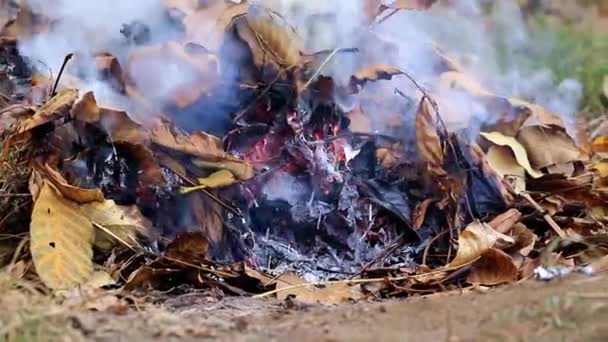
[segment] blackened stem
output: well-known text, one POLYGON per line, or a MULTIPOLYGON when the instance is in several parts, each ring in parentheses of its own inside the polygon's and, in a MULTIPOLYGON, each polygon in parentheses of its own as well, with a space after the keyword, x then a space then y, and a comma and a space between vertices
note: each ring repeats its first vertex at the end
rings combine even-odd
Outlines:
POLYGON ((63 63, 59 72, 56 80, 52 90, 51 97, 55 96, 56 95, 56 91, 58 87, 61 77, 67 64, 73 56, 74 55, 73 53, 69 53, 69 54, 65 56, 63 63))

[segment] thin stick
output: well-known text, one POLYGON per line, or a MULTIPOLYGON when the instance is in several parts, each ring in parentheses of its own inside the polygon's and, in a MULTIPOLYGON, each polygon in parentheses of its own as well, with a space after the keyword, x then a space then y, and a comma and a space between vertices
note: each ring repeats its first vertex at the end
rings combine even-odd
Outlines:
POLYGON ((187 266, 202 271, 214 274, 221 277, 226 278, 234 278, 235 276, 234 274, 228 273, 197 265, 184 261, 166 256, 161 254, 161 258, 187 266))
POLYGON ((311 78, 307 81, 299 91, 301 92, 307 89, 314 80, 319 76, 323 69, 339 51, 339 48, 335 48, 327 57, 317 70, 315 72, 311 78))
POLYGON ((557 224, 550 214, 545 211, 528 193, 521 193, 520 196, 525 199, 534 207, 537 212, 541 214, 544 219, 549 225, 557 234, 561 238, 565 238, 567 235, 563 229, 557 224))
POLYGON ((342 280, 319 282, 299 284, 277 289, 256 295, 252 298, 263 298, 282 292, 305 287, 312 286, 322 286, 338 284, 345 284, 349 285, 360 284, 366 284, 378 282, 383 282, 387 281, 392 282, 401 281, 423 277, 449 271, 456 270, 471 265, 479 259, 479 257, 465 264, 455 267, 435 269, 435 270, 425 273, 414 275, 410 275, 398 277, 368 278, 370 279, 356 279, 342 280))
POLYGON ((51 93, 51 97, 56 95, 56 91, 58 87, 61 77, 67 64, 73 56, 75 54, 71 53, 65 56, 63 63, 59 72, 56 80, 51 93))
POLYGON ((134 247, 118 236, 106 228, 99 224, 93 221, 92 222, 93 226, 101 230, 107 234, 111 236, 124 245, 134 252, 138 252, 134 247))

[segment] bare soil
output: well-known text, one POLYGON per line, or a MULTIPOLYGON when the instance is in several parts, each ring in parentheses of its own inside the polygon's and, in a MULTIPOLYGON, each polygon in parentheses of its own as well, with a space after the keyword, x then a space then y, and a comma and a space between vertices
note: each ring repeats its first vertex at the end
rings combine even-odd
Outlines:
POLYGON ((191 294, 173 298, 162 304, 133 309, 121 315, 88 311, 69 313, 69 319, 62 321, 70 331, 71 340, 80 339, 103 341, 141 341, 145 340, 172 341, 218 340, 239 341, 482 341, 608 341, 608 287, 607 276, 591 277, 574 276, 547 283, 533 281, 492 289, 445 293, 431 296, 371 303, 361 303, 337 306, 305 305, 294 302, 280 302, 276 300, 258 300, 247 298, 232 298, 217 300, 203 294, 191 294))

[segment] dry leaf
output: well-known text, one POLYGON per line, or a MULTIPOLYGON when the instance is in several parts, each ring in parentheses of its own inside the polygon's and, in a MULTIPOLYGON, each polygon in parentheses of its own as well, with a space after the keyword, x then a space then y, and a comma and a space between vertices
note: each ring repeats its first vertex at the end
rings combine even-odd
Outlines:
POLYGON ((491 221, 488 224, 495 230, 500 233, 504 234, 508 233, 515 224, 519 222, 522 217, 522 213, 518 210, 513 208, 504 213, 497 216, 491 221))
POLYGON ((557 164, 563 164, 586 159, 577 148, 573 140, 563 129, 551 127, 529 126, 521 129, 517 136, 517 141, 526 149, 531 165, 536 168, 542 168, 557 164))
POLYGON ((79 209, 81 213, 99 228, 95 233, 95 246, 102 250, 108 250, 118 245, 125 243, 132 247, 138 245, 138 239, 144 237, 150 240, 154 240, 155 232, 150 221, 144 217, 136 206, 119 206, 112 200, 107 200, 103 202, 94 202, 81 205, 79 209), (111 232, 111 234, 98 227, 99 225, 111 232))
POLYGON ((350 77, 349 89, 352 94, 358 93, 362 87, 364 87, 367 82, 372 82, 380 80, 390 80, 395 76, 404 74, 403 71, 396 67, 391 65, 386 65, 381 64, 377 65, 370 65, 358 71, 350 77))
POLYGON ((126 112, 106 107, 99 107, 92 92, 87 92, 79 101, 75 103, 70 113, 73 119, 95 125, 105 132, 112 141, 117 143, 126 142, 134 144, 145 145, 149 143, 150 139, 148 131, 140 124, 131 119, 126 112))
POLYGON ((508 250, 512 251, 516 251, 523 256, 528 256, 533 250, 538 237, 529 229, 525 225, 521 223, 517 223, 514 227, 511 235, 515 240, 515 244, 508 250))
POLYGON ((434 199, 427 199, 417 204, 412 214, 412 225, 414 229, 420 229, 424 223, 427 214, 426 214, 430 205, 434 203, 434 199))
MULTIPOLYGON (((346 283, 339 283, 337 284, 331 284, 320 286, 315 286, 311 284, 310 286, 302 286, 281 291, 277 293, 277 299, 284 300, 290 296, 294 296, 297 301, 308 303, 337 304, 347 303, 351 301, 361 299, 363 296, 360 285, 350 285, 346 283)), ((304 280, 292 273, 286 273, 277 279, 277 289, 281 289, 297 285, 307 284, 304 280)))
POLYGON ((78 97, 78 91, 73 89, 66 89, 61 91, 38 109, 32 117, 22 122, 19 131, 21 133, 28 131, 34 128, 58 119, 67 115, 72 106, 78 97))
POLYGON ((517 193, 521 192, 526 190, 525 168, 518 163, 510 147, 494 145, 489 148, 486 154, 486 158, 491 168, 503 178, 507 183, 511 185, 512 189, 517 193))
POLYGON ((254 40, 249 37, 245 38, 243 35, 244 32, 239 25, 239 34, 249 44, 253 57, 256 66, 261 66, 268 63, 269 58, 282 67, 289 67, 301 64, 300 55, 302 44, 299 38, 286 23, 280 24, 276 15, 266 10, 264 13, 253 15, 251 14, 246 17, 246 21, 253 34, 254 40))
POLYGON ((543 174, 532 167, 528 158, 528 153, 526 149, 519 141, 512 137, 506 136, 501 133, 497 132, 490 133, 480 133, 481 136, 485 138, 489 141, 499 146, 506 146, 510 148, 514 155, 519 165, 523 167, 527 172, 531 176, 535 178, 539 178, 543 176, 543 174))
POLYGON ((443 176, 447 173, 443 170, 444 154, 442 143, 439 135, 437 131, 436 120, 435 116, 432 111, 431 106, 426 98, 423 98, 420 103, 416 117, 416 141, 417 149, 420 159, 426 163, 428 170, 433 177, 438 177, 443 176))
POLYGON ((473 284, 488 285, 488 286, 514 282, 518 279, 518 269, 514 262, 513 258, 501 250, 490 248, 481 255, 481 259, 474 263, 470 273, 467 278, 467 282, 473 284))
MULTIPOLYGON (((209 242, 206 236, 201 232, 191 232, 189 233, 183 233, 178 235, 167 247, 164 254, 171 259, 182 261, 192 264, 197 264, 203 262, 207 257, 209 246, 209 242)), ((177 265, 181 267, 185 265, 177 265)))
POLYGON ((229 158, 228 154, 223 149, 220 139, 212 135, 202 132, 197 132, 192 134, 188 134, 181 131, 168 122, 163 121, 156 124, 152 130, 152 141, 156 144, 166 148, 202 158, 208 160, 220 160, 229 158))
POLYGON ((104 201, 104 196, 100 189, 85 189, 73 186, 69 184, 62 175, 47 164, 43 166, 39 165, 36 166, 36 170, 43 175, 46 180, 53 184, 54 187, 66 198, 80 204, 92 202, 100 202, 104 201))
POLYGON ((64 198, 59 193, 50 183, 45 182, 41 189, 37 200, 34 205, 30 227, 31 243, 30 247, 36 270, 41 279, 50 289, 67 289, 86 281, 93 272, 92 258, 93 254, 92 245, 95 233, 90 221, 79 209, 77 205, 64 198))
POLYGON ((458 238, 458 248, 456 257, 445 267, 448 268, 455 268, 466 264, 478 258, 484 253, 495 246, 498 241, 504 243, 513 244, 514 240, 510 237, 496 231, 492 227, 485 223, 475 221, 467 226, 460 234, 458 238))

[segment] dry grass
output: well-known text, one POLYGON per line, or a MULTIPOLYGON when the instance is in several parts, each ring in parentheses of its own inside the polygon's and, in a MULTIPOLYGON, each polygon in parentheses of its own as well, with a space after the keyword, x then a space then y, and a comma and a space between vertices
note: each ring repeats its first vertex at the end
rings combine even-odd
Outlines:
POLYGON ((77 341, 82 339, 75 329, 71 327, 69 308, 62 307, 56 298, 45 293, 32 282, 15 278, 14 274, 6 270, 0 272, 0 320, 0 341, 14 342, 57 341, 77 341))

